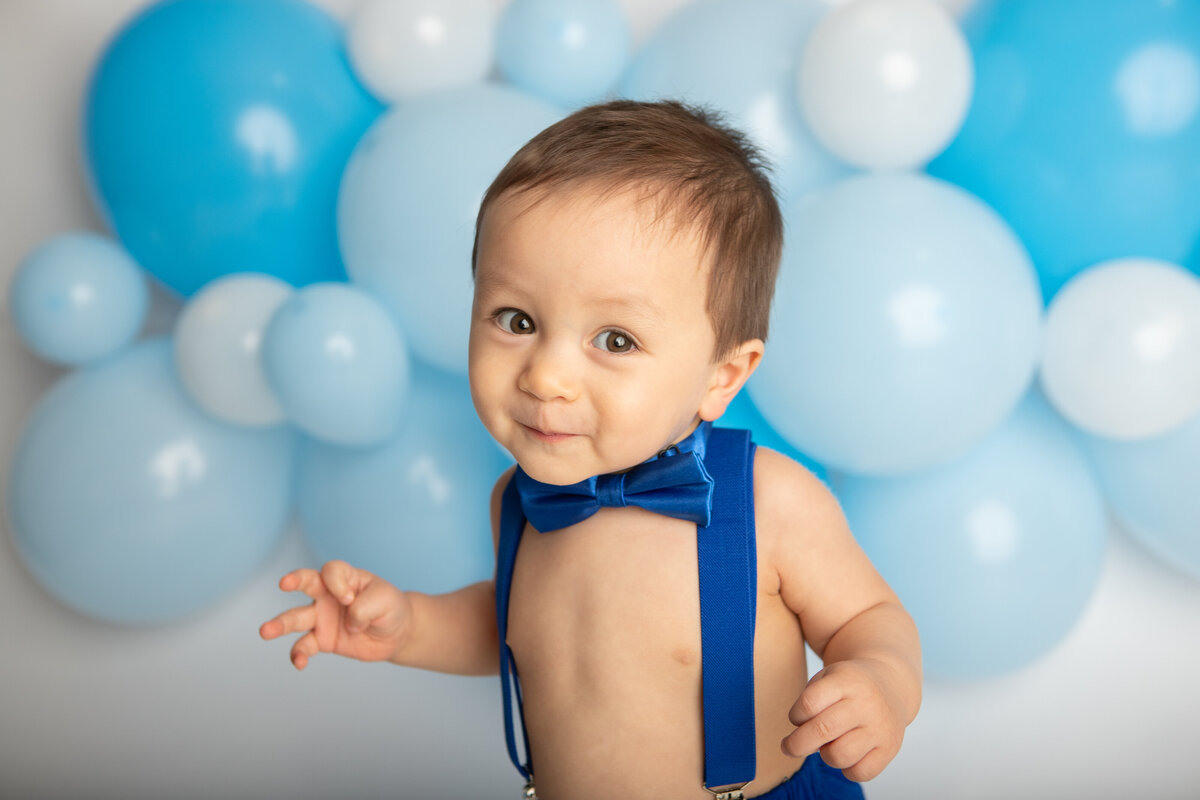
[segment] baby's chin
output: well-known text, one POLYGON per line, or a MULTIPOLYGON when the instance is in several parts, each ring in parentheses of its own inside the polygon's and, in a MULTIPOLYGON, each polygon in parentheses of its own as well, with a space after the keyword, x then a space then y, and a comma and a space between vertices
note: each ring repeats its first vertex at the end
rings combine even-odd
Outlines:
POLYGON ((518 461, 518 465, 530 477, 539 482, 550 485, 563 486, 571 485, 587 479, 598 473, 589 472, 577 468, 565 467, 561 465, 548 465, 538 460, 525 462, 518 461))
POLYGON ((518 464, 525 473, 535 480, 548 485, 567 486, 586 480, 594 476, 628 471, 656 454, 652 452, 642 458, 630 461, 626 460, 612 463, 596 462, 584 466, 574 463, 556 463, 541 459, 529 459, 525 462, 518 461, 518 464))

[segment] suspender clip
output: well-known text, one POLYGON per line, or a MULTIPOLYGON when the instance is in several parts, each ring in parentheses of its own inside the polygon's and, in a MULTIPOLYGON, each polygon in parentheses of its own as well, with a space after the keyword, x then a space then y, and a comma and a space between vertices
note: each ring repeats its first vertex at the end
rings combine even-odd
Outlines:
POLYGON ((524 787, 523 796, 522 794, 523 800, 538 800, 532 776, 524 787))
POLYGON ((714 796, 714 800, 744 800, 743 788, 748 784, 748 782, 737 785, 732 785, 724 787, 720 789, 711 789, 706 784, 702 785, 704 789, 714 796))

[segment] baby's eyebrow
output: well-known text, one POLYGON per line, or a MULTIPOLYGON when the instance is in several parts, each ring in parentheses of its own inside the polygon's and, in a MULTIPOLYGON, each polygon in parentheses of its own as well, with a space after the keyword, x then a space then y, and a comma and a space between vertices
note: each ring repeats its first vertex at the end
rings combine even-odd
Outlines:
POLYGON ((652 324, 662 324, 667 318, 666 312, 652 297, 640 295, 609 295, 596 297, 594 303, 603 310, 635 317, 639 320, 652 324))
POLYGON ((511 291, 516 290, 517 286, 513 281, 507 278, 501 269, 478 270, 475 276, 475 289, 476 293, 511 291))

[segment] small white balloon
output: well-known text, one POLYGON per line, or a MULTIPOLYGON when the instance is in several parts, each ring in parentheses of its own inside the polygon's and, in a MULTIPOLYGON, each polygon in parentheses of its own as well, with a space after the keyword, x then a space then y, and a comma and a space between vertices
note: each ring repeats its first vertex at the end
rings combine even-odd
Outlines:
POLYGON ((1048 310, 1041 382, 1048 398, 1068 420, 1091 433, 1120 440, 1144 439, 1170 431, 1200 413, 1200 279, 1177 265, 1153 259, 1132 258, 1107 261, 1079 273, 1056 295, 1048 310))
POLYGON ((364 86, 381 100, 388 103, 434 91, 483 81, 491 70, 494 60, 496 13, 489 0, 365 0, 347 22, 347 45, 350 62, 364 86))
POLYGON ((798 96, 805 116, 816 138, 843 161, 869 169, 902 169, 922 166, 942 151, 959 131, 968 109, 974 80, 970 51, 957 23, 943 6, 929 0, 852 0, 831 9, 812 31, 798 62, 798 96))
POLYGON ((286 417, 284 410, 268 386, 261 366, 260 351, 263 333, 274 312, 294 291, 289 284, 268 274, 240 273, 223 277, 208 284, 184 306, 175 327, 175 359, 182 383, 200 407, 218 419, 246 426, 267 426, 282 423, 286 417))

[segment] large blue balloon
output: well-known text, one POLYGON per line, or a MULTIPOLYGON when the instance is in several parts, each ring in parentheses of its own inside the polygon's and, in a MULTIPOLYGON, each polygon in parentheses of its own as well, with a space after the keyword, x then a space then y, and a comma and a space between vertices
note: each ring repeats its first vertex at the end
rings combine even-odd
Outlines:
POLYGON ((661 24, 633 59, 620 85, 622 96, 642 100, 676 98, 713 107, 727 115, 728 121, 751 136, 775 166, 777 187, 785 201, 795 201, 814 188, 827 184, 850 172, 815 140, 801 114, 795 83, 796 62, 805 39, 829 6, 820 0, 699 0, 685 5, 661 24))
POLYGON ((1181 571, 1200 581, 1200 433, 1200 415, 1179 427, 1156 437, 1134 441, 1119 441, 1089 436, 1084 437, 1085 448, 1096 468, 1107 502, 1124 527, 1154 554, 1181 571))
POLYGON ((319 560, 342 559, 390 580, 399 588, 440 593, 492 576, 494 560, 489 514, 490 490, 510 462, 490 438, 474 411, 465 379, 417 363, 398 434, 386 444, 373 448, 342 448, 307 439, 301 450, 297 483, 298 510, 304 532, 319 560))
POLYGON ((1102 499, 1088 464, 1075 441, 1073 432, 1039 396, 1031 394, 1004 426, 963 459, 939 469, 897 479, 835 478, 835 487, 856 538, 914 618, 921 634, 925 668, 930 675, 952 678, 977 678, 1011 671, 1036 659, 1057 644, 1076 622, 1090 598, 1104 558, 1107 530, 1102 499))
POLYGON ((976 61, 975 97, 961 134, 948 150, 928 167, 930 172, 964 186, 994 206, 1025 242, 1039 271, 1047 300, 1076 272, 1099 261, 1128 256, 1154 257, 1200 269, 1200 171, 1200 0, 1149 2, 1142 0, 981 0, 963 23, 976 61))
POLYGON ((1042 307, 1033 270, 1020 243, 998 216, 975 198, 952 185, 916 173, 878 173, 851 177, 818 194, 791 215, 774 308, 769 353, 749 384, 753 400, 768 421, 788 441, 832 469, 894 475, 947 462, 967 452, 1008 415, 1031 383, 1039 351, 1042 307))
POLYGON ((271 274, 297 285, 345 278, 335 238, 336 191, 341 172, 355 144, 381 108, 355 80, 344 57, 340 25, 305 0, 173 0, 152 5, 119 32, 98 63, 87 92, 84 119, 85 154, 95 198, 108 223, 139 262, 172 289, 188 296, 214 277, 248 269, 271 274))
POLYGON ((63 603, 89 616, 120 623, 158 623, 179 618, 214 602, 256 570, 284 532, 289 515, 294 436, 287 427, 266 430, 235 427, 214 420, 193 404, 176 377, 170 342, 161 338, 140 344, 114 357, 66 376, 44 397, 26 425, 13 460, 6 494, 16 548, 37 582, 63 603))
POLYGON ((397 314, 406 339, 416 355, 444 369, 466 374, 469 321, 472 297, 471 258, 476 215, 485 190, 515 151, 562 115, 547 104, 512 88, 484 84, 426 95, 399 104, 382 117, 363 138, 347 166, 339 197, 337 226, 350 279, 375 294, 397 314))

